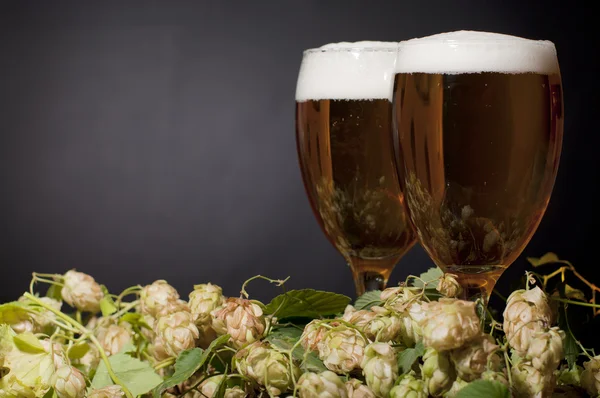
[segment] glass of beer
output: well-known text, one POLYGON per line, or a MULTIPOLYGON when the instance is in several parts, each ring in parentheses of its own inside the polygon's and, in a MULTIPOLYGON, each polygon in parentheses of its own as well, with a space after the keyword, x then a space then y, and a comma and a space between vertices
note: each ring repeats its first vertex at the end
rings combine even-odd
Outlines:
POLYGON ((563 110, 561 80, 555 45, 548 41, 536 41, 499 34, 460 31, 411 40, 399 44, 393 97, 395 141, 398 149, 398 170, 412 222, 415 226, 421 243, 435 263, 445 271, 457 275, 467 299, 480 297, 486 302, 500 275, 522 252, 537 228, 548 204, 558 167, 563 133, 563 110))
POLYGON ((296 94, 296 126, 298 154, 305 188, 315 215, 322 229, 332 244, 344 257, 352 270, 357 292, 360 296, 366 290, 383 289, 396 263, 414 243, 416 238, 406 212, 395 165, 393 143, 391 98, 398 43, 359 42, 330 44, 322 47, 305 51, 298 78, 296 94))

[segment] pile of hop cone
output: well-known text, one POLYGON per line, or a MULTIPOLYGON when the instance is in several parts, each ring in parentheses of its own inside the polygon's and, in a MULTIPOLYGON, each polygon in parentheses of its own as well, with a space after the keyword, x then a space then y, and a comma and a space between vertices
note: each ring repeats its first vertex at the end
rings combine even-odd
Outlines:
POLYGON ((547 275, 528 273, 525 288, 513 292, 506 300, 502 322, 497 321, 483 304, 457 299, 461 289, 454 276, 434 268, 418 277, 411 276, 399 286, 362 295, 351 305, 348 296, 309 289, 285 291, 266 304, 249 298, 246 287, 252 280, 265 279, 282 287, 285 281, 256 276, 245 283, 238 297, 225 297, 220 287, 210 283, 196 285, 186 301, 163 279, 146 286, 134 286, 114 295, 88 275, 71 269, 63 275, 34 273, 30 290, 16 301, 0 305, 0 397, 116 398, 121 397, 273 397, 286 396, 334 398, 405 397, 503 397, 598 396, 600 389, 600 356, 595 356, 575 339, 566 323, 556 326, 558 318, 565 320, 566 306, 581 304, 596 310, 595 300, 586 301, 583 293, 561 282, 549 291, 550 282, 576 270, 552 254, 531 261, 535 265, 557 264, 560 268, 547 275), (50 286, 43 297, 35 291, 42 283, 50 286))

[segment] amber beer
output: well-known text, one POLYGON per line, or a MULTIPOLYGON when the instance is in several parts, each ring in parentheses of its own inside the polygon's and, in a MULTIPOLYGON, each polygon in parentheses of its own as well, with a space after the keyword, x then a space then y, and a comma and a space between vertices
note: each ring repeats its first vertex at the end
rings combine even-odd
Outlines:
POLYGON ((394 89, 394 108, 398 142, 402 159, 397 161, 411 217, 420 235, 422 243, 434 261, 443 268, 472 281, 486 273, 491 285, 522 251, 537 228, 548 204, 558 167, 563 131, 563 115, 561 81, 554 46, 551 42, 537 42, 508 36, 469 32, 456 32, 408 42, 400 46, 394 89))
MULTIPOLYGON (((396 44, 389 47, 364 48, 365 44, 355 43, 353 48, 339 47, 314 50, 305 53, 298 83, 296 113, 297 146, 305 187, 317 220, 330 241, 346 259, 352 268, 359 293, 363 291, 370 278, 381 279, 377 282, 384 285, 397 261, 414 243, 415 237, 406 214, 394 161, 392 127, 392 105, 390 100, 396 44), (361 67, 368 72, 366 76, 355 76, 361 67), (358 53, 358 62, 353 56, 358 53)), ((369 288, 383 287, 378 285, 369 288)))

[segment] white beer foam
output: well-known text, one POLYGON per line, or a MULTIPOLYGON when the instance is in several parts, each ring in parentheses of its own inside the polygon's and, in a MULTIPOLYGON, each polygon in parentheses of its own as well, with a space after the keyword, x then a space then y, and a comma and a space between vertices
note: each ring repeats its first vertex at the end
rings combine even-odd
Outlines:
POLYGON ((328 44, 318 48, 305 51, 298 78, 296 92, 296 101, 328 99, 391 99, 393 86, 395 60, 397 55, 398 42, 380 42, 362 41, 353 43, 344 42, 328 44))
POLYGON ((559 68, 555 46, 552 42, 531 40, 509 35, 472 31, 457 31, 409 40, 400 43, 398 57, 396 64, 396 73, 433 73, 448 74, 494 72, 517 74, 518 73, 529 73, 552 74, 559 73, 559 68))

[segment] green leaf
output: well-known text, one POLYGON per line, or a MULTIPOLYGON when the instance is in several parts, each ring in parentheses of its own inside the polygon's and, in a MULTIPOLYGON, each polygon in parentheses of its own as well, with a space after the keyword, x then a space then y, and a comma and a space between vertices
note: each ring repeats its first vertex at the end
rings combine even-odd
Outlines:
POLYGON ((300 290, 292 290, 276 297, 265 307, 265 314, 274 314, 280 319, 291 317, 315 317, 332 315, 343 311, 350 302, 350 298, 344 295, 328 292, 309 289, 304 289, 300 290))
POLYGON ((4 323, 11 325, 25 320, 29 320, 30 318, 29 312, 27 310, 27 305, 23 303, 17 302, 8 302, 10 303, 0 304, 0 324, 4 323))
POLYGON ((529 257, 528 256, 527 261, 535 267, 542 266, 542 265, 560 262, 560 260, 556 254, 551 252, 544 254, 541 258, 529 257))
POLYGON ((508 388, 503 384, 499 382, 479 379, 472 382, 457 392, 456 398, 479 398, 483 397, 488 398, 510 398, 510 394, 508 388))
POLYGON ((74 360, 82 358, 90 349, 90 346, 86 343, 82 343, 74 345, 68 350, 68 355, 69 359, 74 360))
POLYGON ((61 295, 62 290, 62 286, 53 284, 51 284, 46 293, 46 297, 52 298, 58 301, 62 301, 62 293, 61 295))
POLYGON ((383 302, 380 297, 381 291, 379 290, 374 290, 365 293, 356 299, 354 306, 357 310, 365 310, 369 309, 374 306, 380 306, 383 302))
POLYGON ((581 290, 574 288, 567 284, 565 284, 565 296, 569 299, 577 300, 582 301, 586 301, 585 296, 585 295, 581 290))
POLYGON ((418 277, 421 279, 412 279, 411 285, 413 286, 422 288, 425 283, 429 283, 436 280, 440 278, 444 275, 443 271, 438 267, 432 267, 427 271, 423 273, 418 277))
MULTIPOLYGON (((295 327, 282 327, 271 332, 265 339, 267 341, 276 349, 281 351, 288 352, 296 345, 303 331, 295 327)), ((297 345, 292 352, 292 357, 302 363, 301 364, 300 368, 305 371, 311 371, 317 373, 327 370, 322 361, 318 358, 316 354, 311 352, 306 352, 301 345, 297 345)))
POLYGON ((111 297, 105 295, 100 301, 100 308, 103 316, 106 317, 111 315, 117 312, 117 308, 114 302, 111 297))
MULTIPOLYGON (((135 396, 139 396, 148 392, 161 383, 162 379, 148 363, 139 360, 123 353, 119 353, 109 357, 109 362, 116 375, 130 391, 135 396)), ((91 384, 91 388, 98 389, 114 384, 109 374, 104 361, 101 361, 91 384)))
POLYGON ((424 345, 420 342, 415 345, 415 348, 408 348, 402 351, 398 356, 398 365, 402 374, 407 374, 411 370, 413 365, 418 359, 424 355, 425 349, 424 345))
POLYGON ((46 352, 44 348, 36 336, 29 332, 25 332, 17 335, 13 337, 13 340, 18 349, 21 351, 35 354, 36 353, 42 353, 46 352))
POLYGON ((223 335, 213 341, 206 350, 195 348, 182 352, 177 359, 175 365, 175 369, 173 375, 154 388, 153 393, 153 398, 160 398, 163 392, 167 389, 183 382, 189 378, 203 366, 215 348, 228 342, 230 337, 229 335, 223 335))

